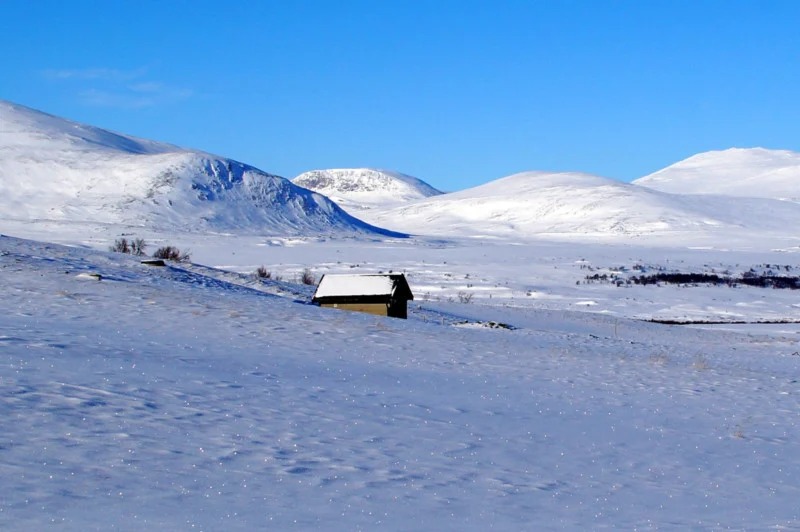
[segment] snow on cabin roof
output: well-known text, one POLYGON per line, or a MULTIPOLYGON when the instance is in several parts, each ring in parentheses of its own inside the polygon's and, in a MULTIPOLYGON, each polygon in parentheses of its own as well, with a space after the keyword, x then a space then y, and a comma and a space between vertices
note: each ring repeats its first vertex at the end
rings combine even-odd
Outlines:
POLYGON ((379 274, 370 275, 346 274, 325 274, 321 280, 314 295, 314 299, 329 297, 358 296, 392 296, 397 287, 396 279, 403 276, 397 274, 393 275, 379 274))

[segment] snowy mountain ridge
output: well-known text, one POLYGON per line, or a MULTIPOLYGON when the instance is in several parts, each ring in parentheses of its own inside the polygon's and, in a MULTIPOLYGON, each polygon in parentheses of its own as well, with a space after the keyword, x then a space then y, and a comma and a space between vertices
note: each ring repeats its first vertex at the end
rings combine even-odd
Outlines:
POLYGON ((63 119, 0 100, 0 210, 6 218, 18 220, 54 220, 70 222, 92 222, 178 229, 192 231, 238 231, 288 234, 386 233, 351 216, 325 197, 297 186, 287 180, 242 163, 210 154, 120 134, 63 119))
POLYGON ((800 153, 760 149, 734 149, 700 154, 630 184, 577 172, 523 172, 455 193, 443 194, 420 179, 396 172, 366 168, 318 170, 301 174, 292 182, 237 161, 77 123, 0 100, 0 211, 7 222, 50 221, 72 223, 84 222, 182 231, 321 236, 333 234, 397 235, 374 226, 400 231, 441 236, 495 236, 531 238, 546 234, 569 238, 602 236, 623 239, 643 236, 707 235, 719 239, 743 232, 755 239, 760 235, 787 235, 800 220, 800 204, 777 199, 800 199, 795 183, 800 172, 800 153), (326 196, 359 215, 356 219, 326 196))
POLYGON ((687 194, 714 194, 745 197, 754 197, 791 200, 795 201, 800 200, 800 153, 787 150, 776 150, 761 148, 732 148, 730 149, 700 153, 636 180, 633 184, 665 192, 687 194))
POLYGON ((628 237, 646 235, 702 234, 717 231, 739 231, 743 230, 779 232, 800 220, 800 206, 792 203, 756 198, 701 197, 689 195, 670 194, 589 174, 572 172, 523 172, 466 190, 438 196, 380 213, 370 218, 370 222, 413 233, 509 236, 553 234, 570 235, 599 235, 628 237))
POLYGON ((390 170, 366 168, 353 168, 349 169, 333 169, 308 171, 291 180, 295 184, 327 196, 348 210, 355 212, 365 210, 390 208, 414 201, 442 194, 443 193, 418 178, 390 170))

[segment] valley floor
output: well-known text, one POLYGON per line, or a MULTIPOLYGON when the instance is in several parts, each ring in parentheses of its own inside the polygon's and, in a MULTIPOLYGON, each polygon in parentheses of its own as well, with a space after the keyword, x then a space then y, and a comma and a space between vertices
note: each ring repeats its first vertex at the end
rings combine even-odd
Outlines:
MULTIPOLYGON (((485 251, 491 264, 503 264, 522 276, 502 305, 477 295, 471 304, 457 304, 457 293, 468 288, 436 281, 445 267, 454 276, 476 261, 468 257, 430 267, 430 290, 443 285, 442 297, 417 298, 406 321, 317 308, 308 304, 308 288, 199 267, 149 268, 130 256, 0 237, 0 398, 0 528, 37 531, 55 524, 62 530, 220 529, 573 530, 604 529, 800 529, 800 391, 797 334, 694 329, 628 319, 645 307, 639 289, 581 285, 555 295, 549 288, 582 271, 579 265, 565 266, 563 247, 543 244, 536 253, 553 258, 553 276, 528 284, 518 260, 485 251), (516 304, 537 299, 527 291, 569 302, 560 306, 516 304), (514 330, 483 328, 488 320, 514 325, 514 330), (613 295, 627 289, 640 296, 626 302, 613 295), (580 312, 605 305, 608 312, 580 312)), ((258 257, 246 246, 225 249, 211 240, 193 242, 196 262, 224 267, 235 254, 241 272, 266 262, 272 268, 301 268, 296 250, 312 249, 304 242, 262 240, 258 257)), ((406 245, 360 244, 321 242, 313 247, 332 257, 327 271, 402 257, 406 245)), ((773 312, 771 304, 756 305, 763 293, 740 291, 729 300, 750 312, 773 312)), ((412 257, 417 267, 438 253, 435 242, 428 242, 425 254, 412 257)), ((794 308, 782 293, 777 304, 794 308)), ((687 309, 703 308, 685 297, 687 309)), ((682 299, 665 297, 671 309, 682 299)))

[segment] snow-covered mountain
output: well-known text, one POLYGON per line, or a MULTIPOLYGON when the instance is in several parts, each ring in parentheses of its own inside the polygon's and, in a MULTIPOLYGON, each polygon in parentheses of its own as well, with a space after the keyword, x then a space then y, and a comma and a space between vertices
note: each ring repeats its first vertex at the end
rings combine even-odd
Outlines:
POLYGON ((7 219, 106 223, 197 231, 237 231, 287 234, 378 233, 384 232, 351 216, 325 197, 297 186, 287 180, 239 162, 206 153, 124 135, 70 121, 0 100, 0 216, 7 219))
POLYGON ((719 151, 711 151, 698 154, 634 181, 634 184, 666 192, 686 194, 719 194, 723 195, 800 200, 800 153, 786 150, 772 150, 761 148, 740 149, 740 147, 719 151))
POLYGON ((340 169, 316 170, 301 174, 292 180, 295 184, 322 194, 330 198, 349 211, 360 214, 364 210, 394 208, 410 202, 442 194, 443 193, 420 179, 394 171, 364 168, 340 169))
POLYGON ((700 233, 718 230, 784 231, 789 223, 800 223, 800 205, 768 199, 706 197, 670 194, 583 173, 524 172, 459 192, 438 196, 378 214, 370 220, 380 225, 414 233, 519 236, 534 236, 538 234, 615 234, 623 236, 649 234, 700 233))

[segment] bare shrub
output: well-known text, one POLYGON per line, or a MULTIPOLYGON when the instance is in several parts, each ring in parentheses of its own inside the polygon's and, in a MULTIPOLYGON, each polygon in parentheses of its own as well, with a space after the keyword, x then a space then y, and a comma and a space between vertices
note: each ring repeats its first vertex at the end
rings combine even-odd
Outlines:
POLYGON ((263 266, 259 266, 254 273, 254 276, 258 279, 271 279, 272 277, 272 273, 263 266))
POLYGON ((146 244, 143 238, 136 238, 131 241, 130 245, 130 249, 131 249, 130 253, 136 256, 141 256, 145 255, 146 244))
POLYGON ((458 299, 460 303, 467 304, 471 302, 475 293, 465 292, 462 291, 457 294, 458 299))
POLYGON ((130 249, 130 244, 126 238, 120 238, 122 239, 117 239, 114 243, 109 249, 111 252, 126 253, 130 253, 131 247, 130 249))
POLYGON ((152 256, 155 258, 179 262, 188 262, 191 258, 189 251, 182 251, 176 247, 168 245, 157 249, 152 256))
POLYGON ((316 278, 310 270, 311 269, 305 268, 301 274, 300 279, 301 283, 307 285, 316 285, 316 278))
POLYGON ((109 247, 110 251, 115 252, 130 254, 137 256, 141 256, 145 254, 144 251, 146 244, 144 240, 140 238, 137 238, 130 241, 126 238, 117 239, 112 246, 109 247))
POLYGON ((696 370, 701 371, 710 369, 710 362, 702 355, 700 354, 696 356, 692 366, 696 370))
POLYGON ((666 353, 657 353, 652 355, 651 355, 649 359, 651 363, 657 366, 667 366, 670 360, 669 357, 666 353))

